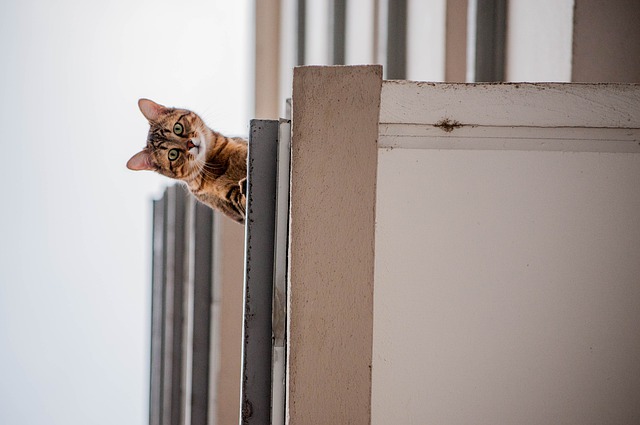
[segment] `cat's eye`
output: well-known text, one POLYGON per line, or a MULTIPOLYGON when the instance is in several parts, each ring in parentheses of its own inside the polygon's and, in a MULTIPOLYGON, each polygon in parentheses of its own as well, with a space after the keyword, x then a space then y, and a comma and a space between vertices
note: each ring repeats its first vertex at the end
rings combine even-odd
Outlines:
POLYGON ((179 153, 178 149, 170 149, 168 153, 168 159, 171 161, 173 161, 177 159, 179 155, 179 153))
POLYGON ((173 129, 174 133, 179 136, 183 134, 184 130, 184 129, 183 125, 179 123, 175 123, 173 129))

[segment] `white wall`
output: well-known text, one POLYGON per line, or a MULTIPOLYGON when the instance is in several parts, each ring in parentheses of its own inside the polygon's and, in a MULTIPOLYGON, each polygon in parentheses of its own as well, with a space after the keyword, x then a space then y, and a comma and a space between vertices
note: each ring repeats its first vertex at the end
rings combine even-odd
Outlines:
POLYGON ((409 423, 454 424, 631 423, 640 416, 640 340, 637 333, 640 325, 640 260, 640 190, 640 154, 623 154, 499 151, 396 149, 379 153, 374 320, 372 424, 409 423))
POLYGON ((306 2, 306 29, 305 62, 309 65, 326 65, 331 63, 330 59, 329 34, 329 2, 325 0, 316 0, 306 2))
POLYGON ((445 34, 446 12, 446 0, 408 0, 407 9, 407 79, 418 81, 444 81, 445 69, 445 34))
POLYGON ((532 82, 543 81, 566 82, 571 81, 573 26, 573 12, 574 0, 541 0, 537 1, 523 0, 509 0, 508 7, 507 47, 506 52, 506 81, 527 81, 532 82))
POLYGON ((375 0, 347 0, 346 19, 345 64, 349 65, 368 64, 375 63, 374 41, 375 33, 375 0))
POLYGON ((280 7, 280 48, 279 77, 279 94, 278 105, 281 117, 285 116, 286 109, 285 105, 286 99, 291 98, 292 92, 293 68, 296 64, 296 40, 297 36, 296 9, 296 0, 281 0, 280 7))
MULTIPOLYGON (((283 5, 283 19, 285 23, 281 26, 281 0, 263 0, 255 2, 253 11, 254 15, 254 43, 253 50, 254 80, 253 113, 252 117, 262 119, 274 119, 278 118, 281 103, 279 99, 281 95, 279 91, 281 74, 279 66, 289 66, 293 59, 293 49, 291 40, 281 40, 280 28, 288 23, 285 15, 287 11, 283 5), (281 41, 283 45, 281 50, 281 41)), ((290 87, 290 77, 288 83, 290 87)))
POLYGON ((372 424, 539 424, 543 423, 636 424, 640 418, 640 227, 640 145, 640 91, 637 87, 536 85, 502 86, 457 86, 385 82, 382 92, 377 176, 372 391, 372 424), (630 129, 579 128, 589 125, 609 127, 626 126, 630 129), (435 127, 444 120, 462 127, 435 127))

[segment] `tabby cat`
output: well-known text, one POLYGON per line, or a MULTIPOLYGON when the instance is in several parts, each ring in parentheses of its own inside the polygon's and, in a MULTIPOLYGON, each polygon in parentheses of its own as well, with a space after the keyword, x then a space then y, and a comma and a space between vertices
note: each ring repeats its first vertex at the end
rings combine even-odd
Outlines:
POLYGON ((237 222, 244 223, 246 202, 247 144, 243 139, 226 137, 209 128, 198 115, 188 110, 165 107, 147 99, 140 99, 138 103, 140 110, 150 124, 146 147, 132 157, 127 163, 127 167, 132 170, 152 170, 168 177, 184 181, 189 189, 199 200, 212 208, 220 211, 237 222))

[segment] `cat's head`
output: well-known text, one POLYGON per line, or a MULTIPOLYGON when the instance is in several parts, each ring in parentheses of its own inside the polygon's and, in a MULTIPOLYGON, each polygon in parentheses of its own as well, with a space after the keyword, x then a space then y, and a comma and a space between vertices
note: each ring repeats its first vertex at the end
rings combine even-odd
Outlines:
POLYGON ((197 173, 205 158, 208 129, 200 117, 196 114, 188 110, 171 108, 166 107, 147 99, 140 99, 138 102, 139 108, 150 124, 146 147, 131 158, 127 163, 127 167, 132 170, 152 170, 171 178, 186 180, 197 173))

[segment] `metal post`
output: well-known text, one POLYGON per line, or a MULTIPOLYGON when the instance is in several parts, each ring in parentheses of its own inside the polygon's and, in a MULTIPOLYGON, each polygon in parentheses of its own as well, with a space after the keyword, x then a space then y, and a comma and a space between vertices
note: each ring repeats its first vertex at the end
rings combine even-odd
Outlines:
POLYGON ((406 79, 406 60, 407 38, 407 0, 390 0, 388 3, 387 28, 387 49, 386 54, 387 58, 386 69, 386 77, 389 79, 406 79))
POLYGON ((181 417, 182 349, 183 289, 185 269, 184 254, 186 237, 185 232, 185 210, 187 194, 183 187, 172 186, 166 191, 165 220, 165 279, 164 286, 163 349, 162 404, 162 425, 180 425, 181 417))
POLYGON ((306 35, 306 0, 297 0, 297 12, 296 29, 297 33, 296 54, 296 65, 305 65, 306 35))
POLYGON ((191 399, 187 401, 190 412, 190 425, 208 425, 208 414, 210 362, 210 350, 220 349, 212 346, 210 340, 212 290, 213 220, 213 214, 212 209, 196 201, 193 205, 193 213, 191 233, 193 250, 191 254, 192 268, 191 279, 193 299, 191 305, 192 312, 191 349, 191 368, 190 387, 191 399))
POLYGON ((151 326, 149 400, 149 425, 160 425, 162 420, 162 387, 163 365, 163 320, 164 314, 163 299, 165 276, 165 216, 166 194, 162 198, 153 202, 152 274, 151 303, 151 326))
POLYGON ((333 0, 329 3, 331 8, 329 16, 331 26, 330 37, 331 60, 333 65, 342 65, 345 63, 346 25, 346 0, 333 0))
POLYGON ((272 304, 274 261, 275 204, 276 200, 276 168, 278 129, 278 121, 270 120, 252 120, 250 126, 248 164, 245 260, 246 260, 244 302, 245 309, 243 325, 243 356, 241 394, 241 423, 246 424, 269 424, 271 415, 271 369, 272 347, 272 304))
POLYGON ((475 52, 475 82, 497 82, 504 81, 506 38, 506 30, 507 0, 476 0, 476 10, 477 16, 475 17, 476 27, 475 52))
POLYGON ((286 303, 287 269, 288 227, 289 211, 291 124, 289 120, 280 120, 280 127, 278 145, 275 236, 274 271, 274 289, 272 321, 273 336, 272 394, 272 408, 271 425, 285 425, 286 385, 285 380, 286 362, 286 303))

